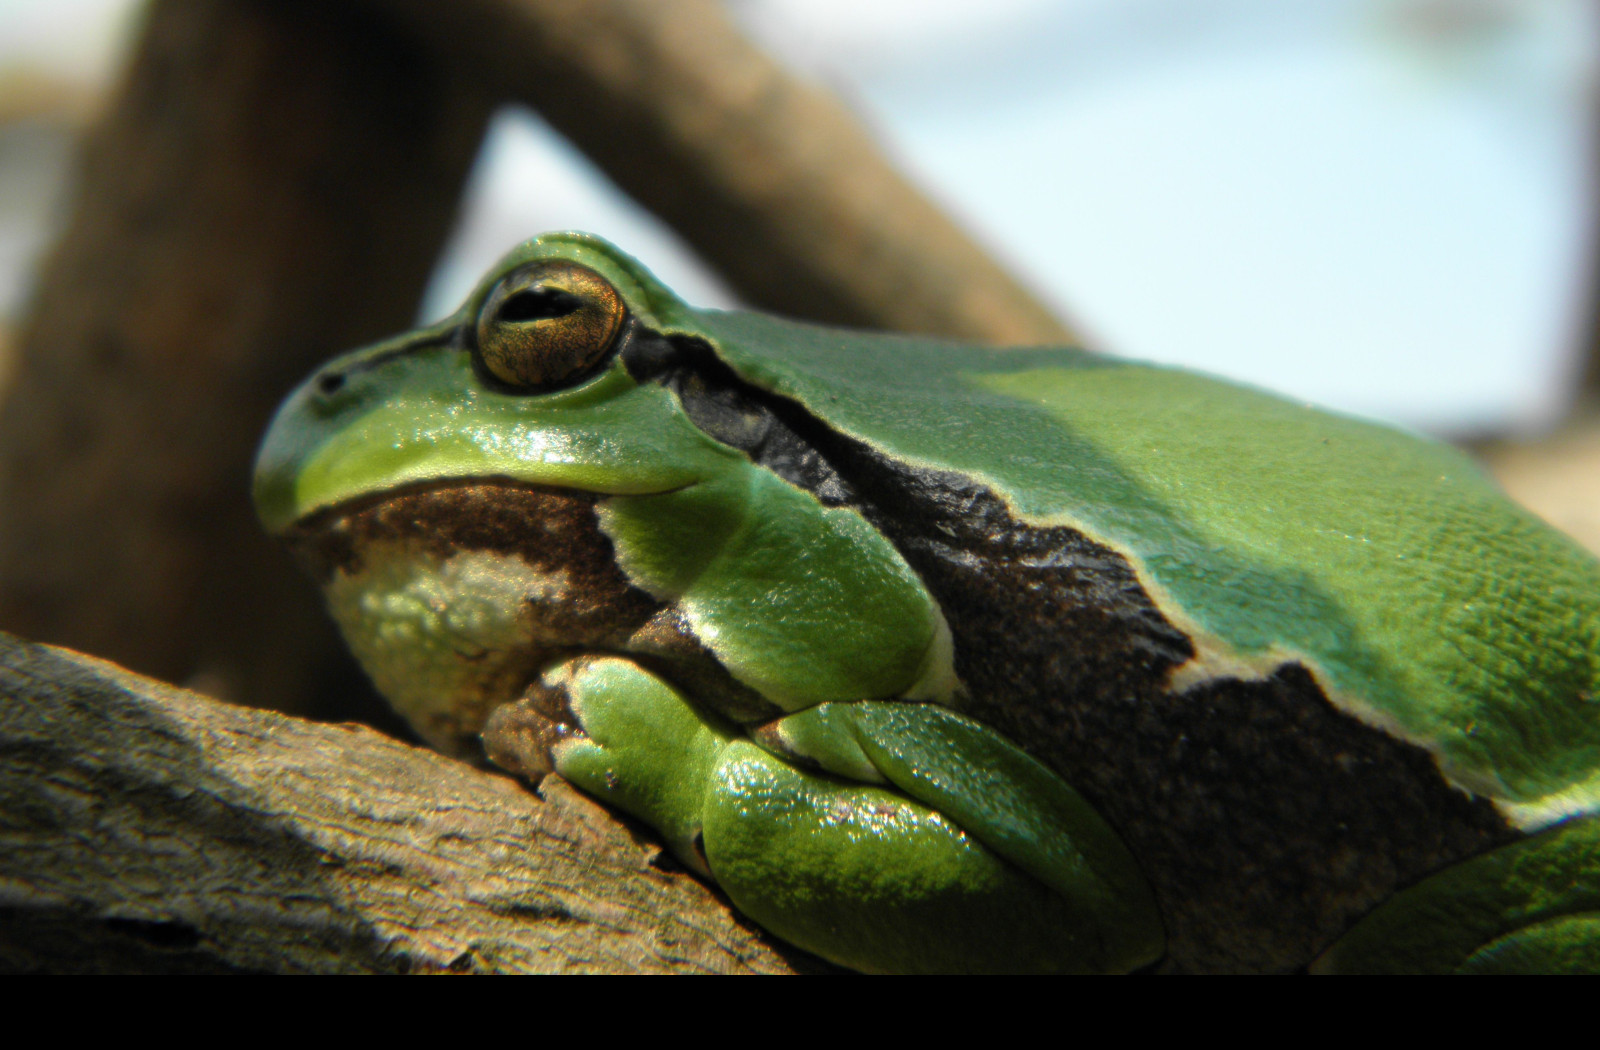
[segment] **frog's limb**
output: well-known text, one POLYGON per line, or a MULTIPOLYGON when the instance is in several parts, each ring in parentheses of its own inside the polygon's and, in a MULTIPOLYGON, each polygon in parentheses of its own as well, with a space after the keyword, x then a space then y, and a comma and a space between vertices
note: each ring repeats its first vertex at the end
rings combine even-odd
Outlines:
POLYGON ((816 497, 747 462, 697 484, 651 495, 610 497, 597 507, 600 524, 615 545, 617 561, 632 582, 680 613, 693 633, 737 679, 783 711, 794 711, 825 701, 894 694, 946 701, 956 688, 949 631, 936 602, 901 553, 854 509, 823 506, 816 497))
POLYGON ((1165 939, 1154 898, 1136 862, 1114 831, 1076 791, 1037 761, 985 726, 936 705, 895 702, 826 704, 780 719, 753 734, 763 746, 855 780, 886 782, 949 818, 996 854, 1038 879, 1078 910, 1080 925, 1102 929, 1107 969, 1133 969, 1160 957, 1165 939))
POLYGON ((585 656, 546 674, 545 686, 561 689, 582 732, 553 745, 554 770, 588 792, 655 825, 679 857, 713 876, 737 906, 772 932, 836 962, 864 970, 926 971, 1041 970, 1120 970, 1149 961, 1160 948, 1130 953, 1115 905, 1111 916, 1092 914, 1083 896, 1067 898, 1001 858, 947 816, 887 786, 866 785, 796 768, 698 710, 668 685, 624 659, 585 656))
POLYGON ((1397 894, 1360 921, 1313 964, 1313 972, 1429 972, 1438 973, 1537 972, 1600 973, 1600 816, 1574 818, 1536 835, 1446 869, 1397 894))
POLYGON ((700 845, 704 800, 718 760, 733 737, 735 730, 697 711, 667 684, 624 659, 583 657, 559 666, 543 675, 541 686, 564 693, 570 710, 583 732, 555 743, 550 752, 554 770, 577 786, 652 825, 677 857, 698 872, 710 875, 700 845))
POLYGON ((705 850, 714 876, 739 909, 776 934, 836 962, 869 972, 1101 972, 1124 968, 1109 932, 1084 916, 1076 906, 997 857, 944 816, 891 790, 804 772, 742 739, 725 750, 705 812, 705 850))

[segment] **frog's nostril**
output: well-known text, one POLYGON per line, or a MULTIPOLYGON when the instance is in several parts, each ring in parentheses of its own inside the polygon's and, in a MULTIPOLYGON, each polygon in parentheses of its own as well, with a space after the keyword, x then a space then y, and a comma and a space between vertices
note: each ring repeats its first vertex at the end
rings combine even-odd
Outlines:
POLYGON ((317 388, 320 393, 325 396, 333 395, 341 390, 345 382, 345 374, 341 371, 329 371, 319 375, 317 382, 317 388))

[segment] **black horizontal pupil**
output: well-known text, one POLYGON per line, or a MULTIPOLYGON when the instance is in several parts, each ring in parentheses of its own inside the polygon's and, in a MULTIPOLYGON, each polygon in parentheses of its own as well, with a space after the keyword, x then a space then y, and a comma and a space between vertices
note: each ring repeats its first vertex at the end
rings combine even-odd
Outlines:
POLYGON ((582 304, 578 297, 563 290, 552 288, 531 288, 517 292, 505 300, 498 311, 498 319, 507 322, 523 322, 564 317, 576 312, 582 304))

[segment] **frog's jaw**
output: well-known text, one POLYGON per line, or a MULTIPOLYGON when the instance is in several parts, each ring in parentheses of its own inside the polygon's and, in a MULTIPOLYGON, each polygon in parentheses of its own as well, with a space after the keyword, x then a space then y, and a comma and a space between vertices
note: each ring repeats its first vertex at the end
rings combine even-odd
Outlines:
POLYGON ((765 722, 780 710, 734 676, 716 651, 703 644, 679 604, 646 594, 618 565, 613 539, 600 528, 599 497, 582 492, 489 481, 418 487, 324 511, 291 528, 286 535, 289 546, 324 589, 331 613, 374 684, 422 737, 446 753, 477 757, 477 735, 494 708, 524 697, 543 669, 556 659, 584 653, 627 653, 672 679, 710 709, 739 722, 765 722))
MULTIPOLYGON (((818 518, 791 514, 788 528, 752 529, 712 491, 698 497, 691 489, 659 497, 674 504, 626 524, 615 500, 587 493, 492 481, 417 487, 321 512, 288 531, 289 545, 324 587, 330 611, 376 686, 426 740, 448 753, 476 754, 476 736, 494 707, 521 698, 547 663, 579 653, 627 653, 677 683, 710 710, 739 723, 758 723, 816 702, 884 697, 947 701, 954 690, 950 631, 911 571, 885 543, 845 510, 818 518), (723 608, 765 600, 771 621, 745 623, 728 618, 723 608), (657 556, 687 572, 675 589, 640 567, 657 556), (899 584, 857 596, 862 581, 899 584), (683 513, 680 535, 669 527, 669 508, 683 513), (719 509, 730 516, 723 529, 712 527, 719 509), (814 568, 788 573, 790 561, 814 568)), ((814 507, 810 497, 763 477, 755 487, 814 507)))
POLYGON ((470 484, 415 490, 315 517, 290 531, 290 545, 323 584, 331 612, 363 667, 393 706, 430 744, 454 755, 478 755, 477 735, 492 708, 517 698, 548 662, 563 653, 620 649, 660 609, 657 602, 630 584, 615 565, 610 543, 595 527, 594 498, 582 493, 495 484, 470 484))

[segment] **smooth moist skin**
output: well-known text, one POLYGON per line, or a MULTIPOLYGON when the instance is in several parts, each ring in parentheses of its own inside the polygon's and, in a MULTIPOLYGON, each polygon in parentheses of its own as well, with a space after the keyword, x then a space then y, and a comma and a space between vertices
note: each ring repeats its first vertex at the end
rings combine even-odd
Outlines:
POLYGON ((452 319, 330 362, 289 398, 262 445, 255 489, 264 523, 294 547, 324 587, 333 614, 378 687, 431 744, 538 779, 553 773, 647 824, 674 855, 772 933, 838 963, 867 971, 1594 971, 1600 961, 1600 565, 1502 496, 1470 461, 1440 444, 1207 377, 1057 348, 986 348, 689 308, 626 255, 591 237, 561 233, 532 240, 500 262, 452 319))

